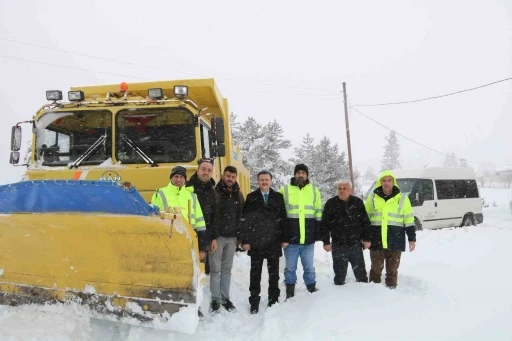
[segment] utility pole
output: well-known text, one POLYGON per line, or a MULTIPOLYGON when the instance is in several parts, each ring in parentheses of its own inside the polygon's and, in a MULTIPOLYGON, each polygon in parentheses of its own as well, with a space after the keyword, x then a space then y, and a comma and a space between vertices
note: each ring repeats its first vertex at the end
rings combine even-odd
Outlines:
MULTIPOLYGON (((348 108, 347 97, 346 84, 347 83, 343 82, 343 91, 344 105, 345 117, 346 131, 347 139, 348 157, 349 169, 350 181, 352 182, 352 186, 354 186, 353 172, 352 159, 351 149, 350 136, 350 132, 348 114, 348 108)), ((353 188, 352 191, 354 190, 353 188)))

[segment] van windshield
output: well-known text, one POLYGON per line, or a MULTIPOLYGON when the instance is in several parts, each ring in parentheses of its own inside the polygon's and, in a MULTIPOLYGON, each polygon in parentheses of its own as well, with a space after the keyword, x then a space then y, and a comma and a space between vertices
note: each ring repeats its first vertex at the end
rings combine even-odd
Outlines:
MULTIPOLYGON (((397 183, 399 188, 402 193, 408 194, 412 191, 415 186, 418 186, 420 179, 416 178, 403 178, 401 179, 397 179, 397 183)), ((365 198, 369 196, 374 190, 376 187, 376 182, 374 182, 369 188, 365 196, 365 198)))
POLYGON ((404 178, 402 179, 397 179, 398 186, 400 190, 400 192, 407 194, 409 194, 417 185, 420 180, 421 179, 415 178, 404 178))

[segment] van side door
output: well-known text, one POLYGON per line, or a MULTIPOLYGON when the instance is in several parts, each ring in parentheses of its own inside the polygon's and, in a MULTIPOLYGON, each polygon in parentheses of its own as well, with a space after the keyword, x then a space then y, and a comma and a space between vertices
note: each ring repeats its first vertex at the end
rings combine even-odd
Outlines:
POLYGON ((416 194, 414 189, 411 193, 411 202, 414 211, 416 215, 422 219, 422 229, 433 229, 438 228, 438 222, 436 219, 436 211, 434 193, 434 187, 432 179, 420 179, 419 187, 418 185, 416 194))
POLYGON ((460 226, 463 214, 462 215, 461 206, 465 204, 457 199, 457 180, 449 179, 446 180, 442 179, 436 179, 435 183, 437 198, 437 208, 439 223, 439 227, 453 227, 460 226))

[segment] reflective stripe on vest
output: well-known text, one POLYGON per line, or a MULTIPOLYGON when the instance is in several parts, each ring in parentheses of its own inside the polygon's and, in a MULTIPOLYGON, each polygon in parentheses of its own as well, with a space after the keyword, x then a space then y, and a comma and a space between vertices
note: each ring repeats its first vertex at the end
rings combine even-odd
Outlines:
POLYGON ((405 202, 406 196, 402 194, 401 197, 398 208, 398 214, 401 214, 401 212, 405 202))
POLYGON ((292 209, 298 209, 299 207, 298 205, 294 205, 294 207, 292 208, 289 203, 289 190, 288 186, 290 185, 285 185, 284 192, 285 190, 284 200, 285 198, 285 203, 287 207, 287 211, 291 210, 292 209))
MULTIPOLYGON (((405 227, 404 219, 414 217, 414 215, 412 214, 403 215, 401 212, 405 203, 406 196, 400 193, 401 197, 399 203, 397 213, 388 212, 387 217, 393 218, 389 220, 394 226, 399 225, 405 227), (397 222, 396 219, 400 219, 400 222, 397 222)), ((382 217, 382 212, 375 212, 375 206, 374 199, 376 194, 372 193, 370 198, 374 211, 371 213, 369 215, 370 220, 373 225, 380 226, 382 225, 381 221, 382 217), (381 222, 378 225, 377 222, 381 222)))
MULTIPOLYGON (((300 209, 300 205, 290 205, 289 200, 289 186, 291 185, 285 185, 284 188, 284 199, 287 211, 288 212, 292 210, 295 210, 300 209)), ((316 210, 314 204, 315 206, 317 196, 316 187, 312 185, 311 185, 313 192, 313 205, 304 205, 303 209, 306 210, 311 210, 316 212, 314 213, 323 212, 322 208, 316 210)), ((315 219, 315 215, 306 214, 306 218, 311 218, 315 219)), ((289 213, 287 217, 292 218, 289 213)))
POLYGON ((163 191, 162 190, 158 190, 158 194, 160 197, 162 201, 163 207, 164 212, 167 209, 168 205, 167 200, 163 191))

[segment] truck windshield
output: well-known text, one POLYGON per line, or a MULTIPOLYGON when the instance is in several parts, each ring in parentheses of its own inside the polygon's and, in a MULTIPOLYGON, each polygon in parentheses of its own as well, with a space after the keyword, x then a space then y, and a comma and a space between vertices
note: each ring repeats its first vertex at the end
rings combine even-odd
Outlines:
POLYGON ((35 159, 41 162, 46 166, 61 166, 70 165, 79 160, 80 164, 85 165, 97 165, 102 163, 111 157, 111 143, 112 113, 107 110, 81 110, 79 111, 53 112, 45 113, 36 123, 36 148, 35 159))
POLYGON ((196 156, 196 147, 194 117, 188 109, 182 108, 134 108, 120 110, 116 116, 116 158, 125 164, 136 163, 163 163, 188 162, 194 160, 196 156))

